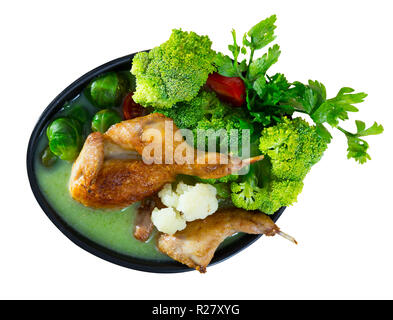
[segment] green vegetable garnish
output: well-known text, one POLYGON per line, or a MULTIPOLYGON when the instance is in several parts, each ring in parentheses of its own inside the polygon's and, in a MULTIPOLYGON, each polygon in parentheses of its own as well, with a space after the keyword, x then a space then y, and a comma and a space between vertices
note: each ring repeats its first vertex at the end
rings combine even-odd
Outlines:
POLYGON ((184 101, 189 101, 197 95, 199 90, 205 83, 209 74, 216 70, 213 61, 216 54, 211 48, 211 40, 206 36, 200 36, 193 32, 186 32, 179 30, 173 30, 169 40, 161 45, 147 52, 140 52, 134 57, 131 71, 136 77, 136 90, 133 96, 134 101, 144 106, 152 106, 158 108, 171 108, 174 104, 184 101))
POLYGON ((345 134, 347 138, 348 142, 348 147, 347 152, 348 150, 347 159, 353 158, 360 163, 364 163, 368 160, 372 160, 367 151, 369 147, 368 143, 364 140, 359 138, 370 135, 375 135, 379 134, 383 132, 383 127, 375 122, 372 126, 367 129, 365 123, 359 120, 355 121, 357 128, 357 133, 351 133, 345 130, 340 127, 336 127, 345 134))
POLYGON ((274 31, 276 27, 274 24, 277 16, 273 15, 254 26, 243 36, 242 47, 237 44, 236 34, 235 30, 232 30, 233 44, 228 46, 233 56, 233 60, 221 53, 217 55, 215 61, 219 73, 226 76, 239 77, 244 81, 246 88, 246 102, 250 117, 253 122, 260 123, 265 126, 279 122, 282 116, 293 114, 293 107, 280 103, 287 100, 288 92, 290 85, 283 74, 277 74, 271 77, 267 76, 266 73, 271 66, 276 63, 281 53, 280 49, 278 45, 274 45, 261 57, 253 60, 255 52, 263 48, 275 39, 274 31), (244 59, 239 63, 238 61, 241 54, 245 55, 250 50, 248 61, 244 59))
POLYGON ((232 200, 235 206, 249 210, 253 210, 258 209, 268 214, 272 214, 277 211, 280 207, 289 205, 295 202, 299 193, 301 192, 303 185, 302 181, 313 165, 319 161, 327 147, 327 143, 317 134, 315 126, 310 126, 307 122, 300 118, 296 118, 292 120, 284 118, 283 121, 275 126, 266 128, 262 131, 259 147, 261 152, 265 155, 265 160, 252 166, 250 171, 246 176, 242 176, 240 182, 235 182, 231 184, 232 194, 232 200))
POLYGON ((92 131, 98 131, 102 133, 106 132, 112 125, 118 123, 122 121, 122 119, 119 114, 115 111, 113 110, 106 109, 99 111, 94 117, 93 116, 91 128, 92 126, 92 131))
POLYGON ((367 95, 363 92, 355 94, 353 89, 347 87, 341 88, 336 97, 327 99, 325 86, 319 82, 310 80, 307 86, 299 82, 295 82, 291 92, 293 99, 288 101, 289 104, 293 105, 296 111, 308 114, 316 124, 318 134, 327 142, 331 142, 332 136, 329 131, 325 126, 326 123, 342 132, 346 135, 348 143, 348 150, 347 159, 352 158, 362 164, 371 158, 367 151, 369 147, 368 143, 359 137, 379 134, 383 132, 383 127, 375 122, 370 128, 366 129, 365 122, 358 120, 355 121, 357 129, 356 133, 349 132, 338 125, 340 120, 344 121, 349 119, 349 112, 356 112, 360 110, 353 105, 363 102, 367 95))
MULTIPOLYGON (((216 145, 216 150, 220 151, 220 142, 225 144, 225 141, 220 141, 219 137, 211 136, 221 129, 227 130, 227 139, 225 147, 229 150, 230 134, 230 129, 239 129, 252 128, 251 124, 249 123, 243 110, 239 108, 232 108, 218 99, 214 92, 209 92, 202 89, 196 97, 189 102, 185 102, 179 103, 170 109, 156 109, 156 111, 162 113, 168 117, 173 119, 174 123, 180 128, 186 128, 192 130, 195 140, 193 146, 208 149, 209 136, 216 145), (205 130, 206 137, 198 145, 197 136, 198 130, 205 130), (210 132, 209 129, 215 130, 210 132)), ((241 131, 239 130, 240 136, 238 137, 239 145, 241 141, 241 131)))
POLYGON ((260 139, 259 150, 270 160, 272 167, 271 171, 275 179, 303 180, 313 165, 319 161, 327 147, 327 143, 318 134, 315 126, 311 126, 304 120, 300 118, 296 118, 292 120, 284 118, 282 122, 272 127, 265 128, 262 132, 260 139))
POLYGON ((302 191, 303 185, 303 180, 313 165, 319 161, 327 147, 326 141, 318 135, 317 130, 315 126, 310 126, 307 122, 300 118, 296 118, 292 120, 284 118, 283 121, 275 126, 264 129, 260 138, 260 151, 265 155, 266 160, 263 164, 269 163, 268 170, 263 171, 264 178, 263 193, 263 199, 260 210, 269 214, 272 214, 282 206, 287 206, 297 201, 298 194, 302 191))
POLYGON ((243 36, 242 47, 237 44, 236 32, 232 29, 233 44, 227 46, 233 55, 234 61, 220 53, 216 57, 215 61, 219 73, 226 76, 236 76, 242 78, 246 86, 246 98, 249 115, 254 123, 259 123, 266 127, 274 125, 281 122, 284 116, 291 116, 296 112, 308 114, 316 125, 316 131, 327 143, 333 138, 324 124, 329 124, 332 128, 336 128, 346 135, 348 142, 348 158, 352 158, 360 163, 364 163, 371 158, 367 151, 369 147, 368 143, 359 137, 383 133, 383 127, 376 123, 365 131, 365 124, 359 120, 355 121, 358 129, 357 133, 351 133, 339 126, 340 121, 348 120, 350 112, 357 112, 358 108, 353 105, 362 102, 368 94, 362 93, 354 93, 353 88, 343 87, 334 98, 327 99, 325 86, 317 81, 309 81, 307 85, 297 81, 289 83, 283 74, 278 73, 272 76, 267 75, 267 71, 278 59, 281 53, 279 46, 276 44, 271 47, 259 58, 253 59, 255 52, 263 48, 276 38, 274 34, 276 18, 274 14, 272 16, 262 21, 253 27, 243 36), (245 54, 249 51, 248 64, 245 59, 238 63, 241 54, 245 54))
MULTIPOLYGON (((384 128, 376 123, 369 128, 361 120, 356 120, 357 132, 351 133, 339 126, 339 122, 347 120, 350 112, 357 112, 355 105, 365 100, 366 93, 354 93, 354 89, 343 87, 334 98, 327 99, 325 86, 317 81, 309 81, 307 85, 297 81, 289 82, 283 73, 268 75, 269 68, 276 63, 281 53, 280 48, 277 44, 270 46, 260 57, 254 58, 257 53, 275 40, 276 16, 274 15, 257 24, 244 34, 241 46, 237 42, 236 32, 232 30, 233 43, 228 48, 234 59, 221 53, 216 53, 212 63, 220 74, 227 77, 237 77, 243 80, 246 90, 246 102, 242 108, 233 108, 220 101, 214 93, 201 90, 196 94, 203 82, 195 81, 196 74, 206 79, 208 73, 213 71, 210 58, 191 63, 194 69, 190 68, 190 61, 185 61, 183 56, 185 50, 182 46, 173 51, 174 35, 181 38, 189 35, 177 31, 169 41, 148 53, 139 54, 133 65, 133 72, 137 77, 139 92, 138 102, 155 107, 157 112, 161 112, 173 119, 178 127, 192 129, 195 137, 198 129, 210 130, 251 129, 251 155, 265 154, 265 160, 251 166, 251 170, 246 176, 236 176, 235 180, 212 179, 206 182, 216 186, 221 190, 228 190, 224 185, 231 186, 231 199, 235 206, 249 210, 258 209, 269 214, 273 213, 281 207, 294 203, 303 187, 303 180, 313 165, 319 161, 332 138, 326 124, 344 133, 348 141, 348 158, 353 158, 361 164, 371 158, 367 152, 369 145, 362 137, 382 133, 384 128), (316 125, 311 126, 304 120, 294 117, 296 112, 307 114, 316 125), (191 76, 185 69, 192 69, 195 73, 191 76), (170 47, 168 56, 163 50, 170 47), (188 74, 186 80, 179 77, 188 74), (174 62, 168 63, 169 55, 174 62), (173 87, 177 90, 164 90, 173 87)), ((210 48, 210 41, 207 46, 196 44, 200 48, 210 48)), ((208 146, 206 141, 202 141, 202 146, 208 146)), ((232 88, 225 88, 227 93, 232 88)))
POLYGON ((264 195, 260 187, 258 187, 258 180, 255 174, 255 167, 252 165, 248 174, 242 177, 241 182, 233 182, 231 185, 231 192, 232 190, 231 198, 233 203, 236 207, 243 208, 247 210, 256 210, 261 207, 264 195))

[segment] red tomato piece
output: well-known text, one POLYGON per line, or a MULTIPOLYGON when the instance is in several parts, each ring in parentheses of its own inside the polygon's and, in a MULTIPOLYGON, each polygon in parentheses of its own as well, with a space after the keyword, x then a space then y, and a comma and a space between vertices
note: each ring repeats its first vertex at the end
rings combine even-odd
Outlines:
POLYGON ((127 120, 146 115, 146 111, 145 108, 135 102, 132 97, 134 92, 130 92, 125 98, 123 102, 123 115, 125 120, 127 120))
POLYGON ((208 87, 209 87, 224 101, 228 102, 234 106, 239 107, 243 105, 245 101, 246 91, 245 85, 242 79, 238 77, 226 77, 221 75, 217 73, 214 73, 209 75, 206 83, 208 87))

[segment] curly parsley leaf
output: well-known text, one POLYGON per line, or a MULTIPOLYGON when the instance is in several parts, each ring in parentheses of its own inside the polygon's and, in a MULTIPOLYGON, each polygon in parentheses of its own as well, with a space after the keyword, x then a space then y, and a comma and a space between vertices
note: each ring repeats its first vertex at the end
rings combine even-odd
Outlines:
POLYGON ((243 38, 243 44, 249 47, 253 50, 257 50, 264 47, 273 41, 277 37, 274 35, 274 31, 276 28, 275 23, 277 19, 276 15, 273 15, 268 18, 260 22, 251 28, 247 33, 250 38, 250 42, 245 35, 243 38))
POLYGON ((237 62, 239 54, 240 54, 241 50, 241 49, 237 43, 236 36, 236 32, 233 28, 231 32, 232 34, 233 40, 233 44, 229 45, 228 44, 228 48, 232 53, 235 61, 237 62))
POLYGON ((224 76, 231 77, 236 77, 237 75, 237 70, 234 66, 233 63, 234 63, 230 57, 221 53, 218 53, 215 58, 214 61, 218 73, 224 76))
POLYGON ((369 147, 368 143, 365 140, 353 137, 349 137, 348 140, 348 146, 347 150, 348 152, 347 157, 348 159, 353 158, 356 162, 357 160, 360 164, 364 164, 367 160, 371 160, 371 158, 367 151, 369 147))
POLYGON ((293 83, 294 87, 290 89, 292 101, 290 98, 289 103, 298 111, 309 114, 311 118, 316 124, 317 133, 328 143, 331 141, 332 137, 330 133, 324 125, 324 123, 328 123, 331 127, 336 128, 346 135, 348 144, 348 152, 347 157, 352 158, 362 164, 371 158, 367 151, 369 147, 368 143, 359 137, 379 134, 383 132, 383 127, 375 123, 370 127, 366 129, 365 122, 358 120, 355 121, 357 129, 357 133, 351 133, 338 126, 340 120, 345 120, 349 119, 349 112, 357 112, 358 108, 353 105, 363 102, 368 94, 361 92, 355 94, 353 89, 348 87, 343 87, 334 98, 327 99, 326 88, 321 82, 309 80, 308 85, 297 82, 293 83))
POLYGON ((319 104, 326 100, 327 95, 326 94, 326 90, 325 86, 321 83, 315 80, 316 81, 309 80, 308 84, 310 89, 313 91, 318 95, 319 99, 319 104))
POLYGON ((217 72, 222 75, 228 77, 237 77, 239 76, 239 72, 242 73, 246 71, 247 69, 247 65, 246 60, 244 60, 240 63, 234 61, 228 56, 221 53, 217 53, 215 58, 213 62, 217 69, 217 72))
POLYGON ((278 45, 274 45, 273 47, 269 48, 267 53, 266 53, 261 57, 256 59, 250 63, 248 77, 250 81, 257 79, 265 75, 267 71, 273 64, 277 62, 279 57, 281 53, 280 48, 278 45))
POLYGON ((290 84, 283 74, 278 73, 271 77, 267 76, 267 80, 263 77, 258 78, 254 83, 253 88, 257 94, 253 96, 252 102, 252 107, 250 112, 250 116, 254 117, 253 121, 258 122, 265 126, 279 122, 281 122, 281 118, 285 115, 292 115, 295 110, 293 106, 287 103, 289 96, 289 90, 290 84))
POLYGON ((283 116, 291 116, 295 111, 308 114, 315 123, 317 133, 328 143, 332 140, 332 135, 326 127, 326 123, 346 134, 348 142, 348 158, 352 158, 362 164, 371 158, 367 152, 370 145, 360 137, 382 133, 383 127, 375 123, 368 129, 363 121, 356 120, 357 133, 348 132, 339 126, 339 122, 349 120, 349 113, 358 111, 356 104, 363 102, 368 95, 362 92, 356 94, 353 89, 348 87, 341 88, 335 97, 328 99, 325 86, 321 82, 310 79, 306 85, 300 82, 289 83, 283 74, 278 73, 271 77, 266 74, 271 66, 277 62, 281 53, 279 45, 273 45, 259 58, 253 60, 255 51, 264 48, 277 38, 274 34, 277 16, 273 15, 253 26, 242 38, 242 46, 237 45, 236 32, 232 30, 233 44, 228 46, 233 56, 233 60, 229 57, 218 53, 215 64, 220 75, 231 77, 240 77, 244 82, 246 89, 246 97, 247 111, 250 117, 250 121, 256 125, 265 127, 270 126, 282 121, 283 116), (246 55, 249 50, 248 64, 245 59, 238 63, 240 54, 246 55))
POLYGON ((315 107, 317 106, 318 98, 318 93, 315 91, 310 87, 303 84, 299 82, 294 82, 294 87, 291 91, 292 96, 294 97, 297 102, 297 106, 303 110, 307 113, 310 114, 315 107))
POLYGON ((348 132, 339 127, 339 129, 346 134, 348 141, 348 147, 347 152, 348 150, 347 158, 352 158, 362 164, 371 159, 370 155, 367 152, 369 145, 364 139, 359 139, 362 137, 372 135, 376 135, 381 134, 384 130, 382 125, 378 125, 375 121, 372 126, 367 129, 365 123, 357 119, 355 122, 356 123, 357 131, 355 134, 348 132))
POLYGON ((258 95, 258 96, 263 97, 266 91, 267 87, 266 80, 264 76, 256 79, 253 84, 253 88, 258 95))
POLYGON ((311 111, 311 116, 313 120, 317 123, 322 123, 326 122, 333 127, 337 126, 340 120, 345 120, 349 119, 348 112, 355 112, 360 111, 353 104, 361 103, 368 94, 362 93, 351 94, 354 90, 352 88, 344 87, 339 92, 336 97, 327 100, 318 106, 315 111, 311 111))
POLYGON ((375 121, 374 124, 372 126, 367 129, 366 130, 366 126, 364 122, 359 120, 356 120, 355 123, 356 123, 357 131, 356 135, 359 136, 363 136, 376 135, 381 134, 384 130, 383 126, 382 125, 378 125, 375 121))
POLYGON ((332 138, 332 136, 325 126, 323 124, 319 123, 317 124, 316 125, 316 131, 319 135, 321 137, 325 140, 326 143, 330 143, 332 138))
POLYGON ((281 102, 287 100, 288 94, 288 90, 290 85, 285 76, 280 73, 278 73, 271 77, 267 76, 268 80, 263 90, 260 95, 259 95, 262 101, 262 105, 266 105, 273 106, 277 105, 281 102))

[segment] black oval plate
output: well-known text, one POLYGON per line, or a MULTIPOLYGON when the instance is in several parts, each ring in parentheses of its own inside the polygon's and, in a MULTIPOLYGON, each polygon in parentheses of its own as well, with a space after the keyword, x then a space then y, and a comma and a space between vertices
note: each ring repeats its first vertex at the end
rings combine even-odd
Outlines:
MULTIPOLYGON (((34 161, 34 157, 40 135, 51 118, 61 109, 65 102, 71 100, 84 89, 91 80, 103 73, 110 71, 115 71, 130 70, 132 59, 135 53, 114 60, 92 70, 84 75, 74 82, 63 91, 49 104, 40 117, 31 135, 28 146, 27 157, 27 168, 30 184, 33 192, 39 204, 47 216, 63 234, 80 247, 93 254, 101 258, 124 267, 142 271, 160 273, 172 273, 183 272, 193 270, 184 265, 174 261, 160 261, 143 259, 122 254, 95 243, 69 226, 52 207, 39 188, 35 172, 34 161)), ((245 234, 237 240, 217 250, 210 266, 223 261, 246 248, 258 239, 262 235, 253 235, 245 234)), ((283 207, 270 217, 275 221, 278 220, 285 208, 283 207)))

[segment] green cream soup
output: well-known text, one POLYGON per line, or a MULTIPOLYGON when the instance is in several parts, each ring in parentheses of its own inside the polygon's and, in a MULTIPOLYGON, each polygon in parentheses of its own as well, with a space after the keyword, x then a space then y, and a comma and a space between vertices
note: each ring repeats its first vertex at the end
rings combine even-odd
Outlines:
POLYGON ((133 237, 134 219, 138 203, 126 208, 119 210, 108 210, 94 209, 86 207, 71 198, 68 189, 68 185, 72 164, 58 159, 52 167, 48 168, 43 166, 40 161, 39 154, 47 142, 46 137, 41 137, 40 147, 37 153, 35 168, 37 179, 41 190, 49 202, 59 215, 73 228, 93 241, 103 246, 123 254, 149 259, 160 260, 167 260, 171 259, 157 250, 154 236, 145 243, 140 242, 133 237))

